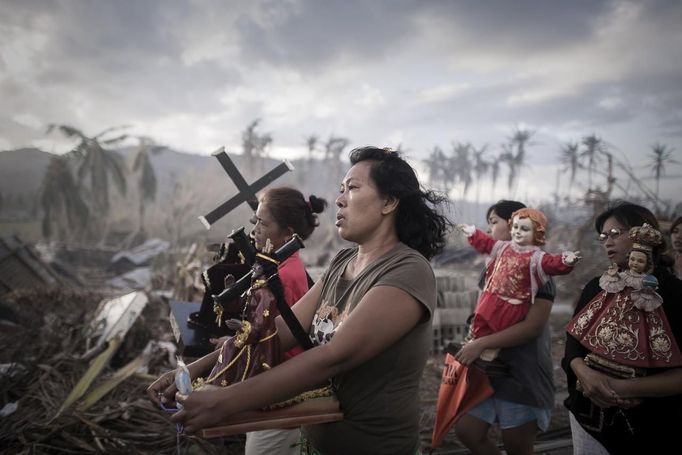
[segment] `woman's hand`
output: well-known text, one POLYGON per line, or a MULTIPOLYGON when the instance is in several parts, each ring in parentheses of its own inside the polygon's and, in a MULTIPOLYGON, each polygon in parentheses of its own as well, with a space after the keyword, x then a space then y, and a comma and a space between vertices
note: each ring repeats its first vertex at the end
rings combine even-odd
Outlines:
POLYGON ((231 414, 227 409, 223 401, 218 398, 218 393, 225 390, 225 388, 211 385, 205 385, 193 391, 188 397, 177 392, 175 396, 176 402, 182 406, 181 410, 171 416, 173 422, 182 424, 186 434, 193 434, 202 429, 219 425, 231 414))
POLYGON ((618 395, 618 406, 624 408, 629 408, 634 407, 642 403, 642 398, 634 396, 631 390, 632 379, 611 379, 610 383, 613 389, 618 395))
POLYGON ((175 385, 175 376, 176 370, 172 370, 162 375, 147 388, 148 397, 155 405, 160 407, 162 405, 167 406, 173 403, 177 389, 175 385))
POLYGON ((571 366, 577 377, 582 394, 596 405, 602 408, 608 408, 619 405, 622 400, 612 386, 611 383, 612 378, 587 366, 582 359, 576 358, 571 361, 571 366))
POLYGON ((215 346, 215 350, 220 350, 222 347, 225 341, 231 337, 229 336, 222 336, 224 337, 216 338, 209 338, 209 342, 215 346))
POLYGON ((226 326, 231 330, 236 331, 238 331, 242 330, 243 326, 243 321, 239 319, 233 318, 232 319, 228 319, 226 322, 226 326))
POLYGON ((479 358, 481 354, 486 348, 483 344, 482 341, 484 337, 481 337, 468 342, 464 344, 457 354, 455 355, 455 359, 464 365, 469 365, 479 358))

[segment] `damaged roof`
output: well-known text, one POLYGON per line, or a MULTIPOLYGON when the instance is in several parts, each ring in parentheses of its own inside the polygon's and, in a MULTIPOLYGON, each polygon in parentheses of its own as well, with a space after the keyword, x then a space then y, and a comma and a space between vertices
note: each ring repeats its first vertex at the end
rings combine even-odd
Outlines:
POLYGON ((156 256, 168 250, 170 245, 168 241, 156 238, 153 238, 134 248, 116 253, 111 259, 111 263, 114 264, 127 261, 137 266, 146 265, 156 256))

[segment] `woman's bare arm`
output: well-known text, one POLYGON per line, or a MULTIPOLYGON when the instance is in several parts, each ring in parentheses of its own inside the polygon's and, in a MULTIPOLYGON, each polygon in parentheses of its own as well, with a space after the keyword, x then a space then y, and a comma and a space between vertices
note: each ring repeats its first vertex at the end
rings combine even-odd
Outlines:
POLYGON ((611 379, 611 385, 621 398, 630 398, 662 397, 682 394, 682 368, 675 368, 656 374, 642 377, 627 379, 611 379))
POLYGON ((466 365, 477 359, 485 349, 507 348, 524 344, 540 336, 542 333, 550 315, 552 305, 552 301, 538 298, 530 307, 529 311, 525 319, 505 329, 495 333, 475 339, 464 345, 456 357, 458 361, 466 365))
MULTIPOLYGON (((306 351, 268 371, 226 388, 211 388, 205 391, 198 389, 187 398, 177 397, 185 408, 173 416, 172 421, 184 423, 186 432, 193 433, 200 429, 216 425, 230 415, 245 410, 260 408, 269 404, 290 398, 301 392, 317 387, 336 374, 350 370, 379 354, 415 327, 423 316, 424 309, 413 297, 398 288, 386 286, 378 286, 369 291, 354 310, 338 329, 330 342, 306 351), (381 321, 381 330, 377 330, 377 321, 381 321)), ((306 307, 307 303, 302 299, 296 307, 301 303, 306 307)), ((307 319, 311 320, 313 316, 306 313, 307 319)))

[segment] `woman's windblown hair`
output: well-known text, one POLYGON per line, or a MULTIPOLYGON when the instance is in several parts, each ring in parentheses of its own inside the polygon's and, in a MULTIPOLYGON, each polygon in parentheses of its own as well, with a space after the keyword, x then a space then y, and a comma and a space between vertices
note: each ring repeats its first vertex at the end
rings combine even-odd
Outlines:
POLYGON ((370 176, 383 196, 393 197, 399 201, 396 219, 396 224, 399 240, 403 243, 418 251, 429 260, 444 248, 446 242, 445 236, 453 224, 439 209, 449 203, 446 197, 429 190, 422 190, 414 170, 400 155, 397 151, 369 146, 355 149, 350 152, 350 160, 352 165, 362 161, 372 161, 370 176))

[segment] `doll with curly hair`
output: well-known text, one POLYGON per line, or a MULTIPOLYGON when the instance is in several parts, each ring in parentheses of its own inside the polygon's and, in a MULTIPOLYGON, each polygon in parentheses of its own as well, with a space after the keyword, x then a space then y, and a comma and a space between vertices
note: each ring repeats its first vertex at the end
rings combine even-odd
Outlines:
MULTIPOLYGON (((472 323, 470 336, 474 339, 498 332, 525 319, 538 289, 552 276, 567 274, 581 258, 579 252, 565 251, 558 255, 551 255, 540 249, 545 242, 547 219, 542 211, 530 208, 523 208, 513 213, 510 223, 512 241, 497 240, 470 225, 458 225, 468 237, 469 242, 480 254, 489 254, 486 264, 486 283, 478 302, 472 323)), ((499 350, 484 350, 480 357, 485 360, 493 360, 499 350)))

